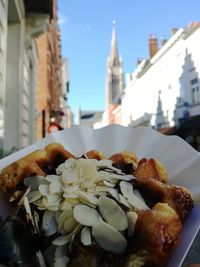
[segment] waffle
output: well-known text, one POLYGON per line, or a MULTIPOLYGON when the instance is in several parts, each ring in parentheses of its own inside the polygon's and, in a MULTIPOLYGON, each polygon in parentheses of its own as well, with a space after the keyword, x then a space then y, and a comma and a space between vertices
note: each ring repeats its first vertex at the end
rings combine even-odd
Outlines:
POLYGON ((33 152, 13 163, 1 170, 0 175, 0 191, 4 194, 9 197, 19 188, 21 188, 24 178, 31 176, 39 175, 44 176, 49 173, 54 173, 57 166, 62 163, 66 160, 71 157, 76 157, 67 151, 60 144, 54 143, 48 145, 42 150, 38 150, 33 152))
MULTIPOLYGON (((150 208, 149 210, 136 210, 138 218, 135 228, 134 238, 128 238, 128 248, 125 253, 119 254, 104 250, 95 243, 88 246, 83 245, 80 240, 80 231, 75 237, 72 242, 70 260, 67 266, 70 267, 88 266, 93 267, 152 267, 160 267, 164 266, 170 256, 171 252, 180 240, 182 226, 193 206, 193 201, 190 192, 186 189, 181 187, 168 184, 168 177, 166 169, 160 162, 153 159, 143 159, 139 161, 133 152, 123 151, 112 155, 108 158, 113 162, 114 170, 118 168, 128 175, 134 175, 135 179, 131 182, 134 190, 138 190, 143 198, 150 208)), ((0 190, 7 196, 11 197, 19 190, 23 190, 23 181, 26 177, 35 176, 45 176, 51 174, 55 174, 57 167, 62 165, 68 159, 76 160, 80 159, 64 149, 60 144, 53 143, 48 145, 42 150, 38 150, 9 165, 0 172, 0 190)), ((81 156, 86 159, 107 160, 101 151, 91 150, 81 156)), ((119 205, 125 212, 130 211, 130 207, 126 206, 126 202, 121 202, 119 205)), ((81 201, 85 204, 88 203, 82 195, 81 201)), ((114 186, 118 191, 119 183, 114 186)), ((91 173, 87 173, 92 179, 91 173)), ((107 181, 107 184, 112 183, 107 181)))

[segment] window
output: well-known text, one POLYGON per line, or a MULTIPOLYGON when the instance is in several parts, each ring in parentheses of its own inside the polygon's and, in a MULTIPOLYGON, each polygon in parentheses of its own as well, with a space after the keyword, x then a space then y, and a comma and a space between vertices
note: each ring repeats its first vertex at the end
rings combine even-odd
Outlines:
POLYGON ((198 80, 196 77, 194 80, 193 78, 190 82, 192 86, 191 89, 191 94, 192 104, 200 103, 200 94, 199 89, 198 80))
POLYGON ((191 85, 196 85, 198 83, 198 79, 196 78, 195 78, 190 81, 191 85))

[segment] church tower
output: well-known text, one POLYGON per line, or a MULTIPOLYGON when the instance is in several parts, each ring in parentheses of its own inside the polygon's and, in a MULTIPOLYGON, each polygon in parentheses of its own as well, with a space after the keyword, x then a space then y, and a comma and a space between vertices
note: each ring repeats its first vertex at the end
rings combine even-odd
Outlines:
POLYGON ((107 65, 106 89, 106 108, 110 107, 110 105, 115 104, 119 104, 119 98, 121 95, 123 91, 124 87, 124 78, 122 60, 119 56, 118 51, 116 35, 115 22, 114 20, 113 25, 112 35, 111 44, 111 52, 108 58, 107 65))

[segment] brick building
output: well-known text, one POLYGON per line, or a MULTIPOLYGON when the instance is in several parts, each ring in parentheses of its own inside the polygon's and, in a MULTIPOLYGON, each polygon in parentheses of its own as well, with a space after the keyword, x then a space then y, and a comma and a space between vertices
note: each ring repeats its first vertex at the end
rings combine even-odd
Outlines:
POLYGON ((37 85, 36 108, 37 109, 36 124, 36 138, 40 139, 48 133, 48 129, 50 122, 52 119, 59 124, 61 120, 62 113, 61 108, 62 86, 62 78, 61 73, 62 63, 61 50, 60 33, 58 28, 57 17, 57 1, 53 0, 53 13, 52 18, 49 25, 48 31, 44 33, 36 39, 36 41, 38 52, 38 63, 37 76, 38 80, 37 85))

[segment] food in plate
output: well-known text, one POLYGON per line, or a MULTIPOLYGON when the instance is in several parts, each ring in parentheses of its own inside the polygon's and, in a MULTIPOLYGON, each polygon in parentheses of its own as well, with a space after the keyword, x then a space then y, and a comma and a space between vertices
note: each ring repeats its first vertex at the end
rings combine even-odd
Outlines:
POLYGON ((38 246, 37 250, 42 253, 47 266, 65 266, 74 267, 78 266, 105 267, 109 266, 124 267, 160 267, 165 266, 174 247, 180 242, 182 226, 193 206, 193 201, 190 192, 184 187, 169 184, 167 171, 164 165, 156 159, 138 159, 134 152, 123 151, 114 154, 107 158, 101 151, 95 150, 88 151, 83 155, 76 156, 66 150, 59 144, 49 144, 42 150, 34 152, 3 169, 0 174, 0 188, 5 195, 18 209, 18 216, 27 221, 27 225, 38 246))

